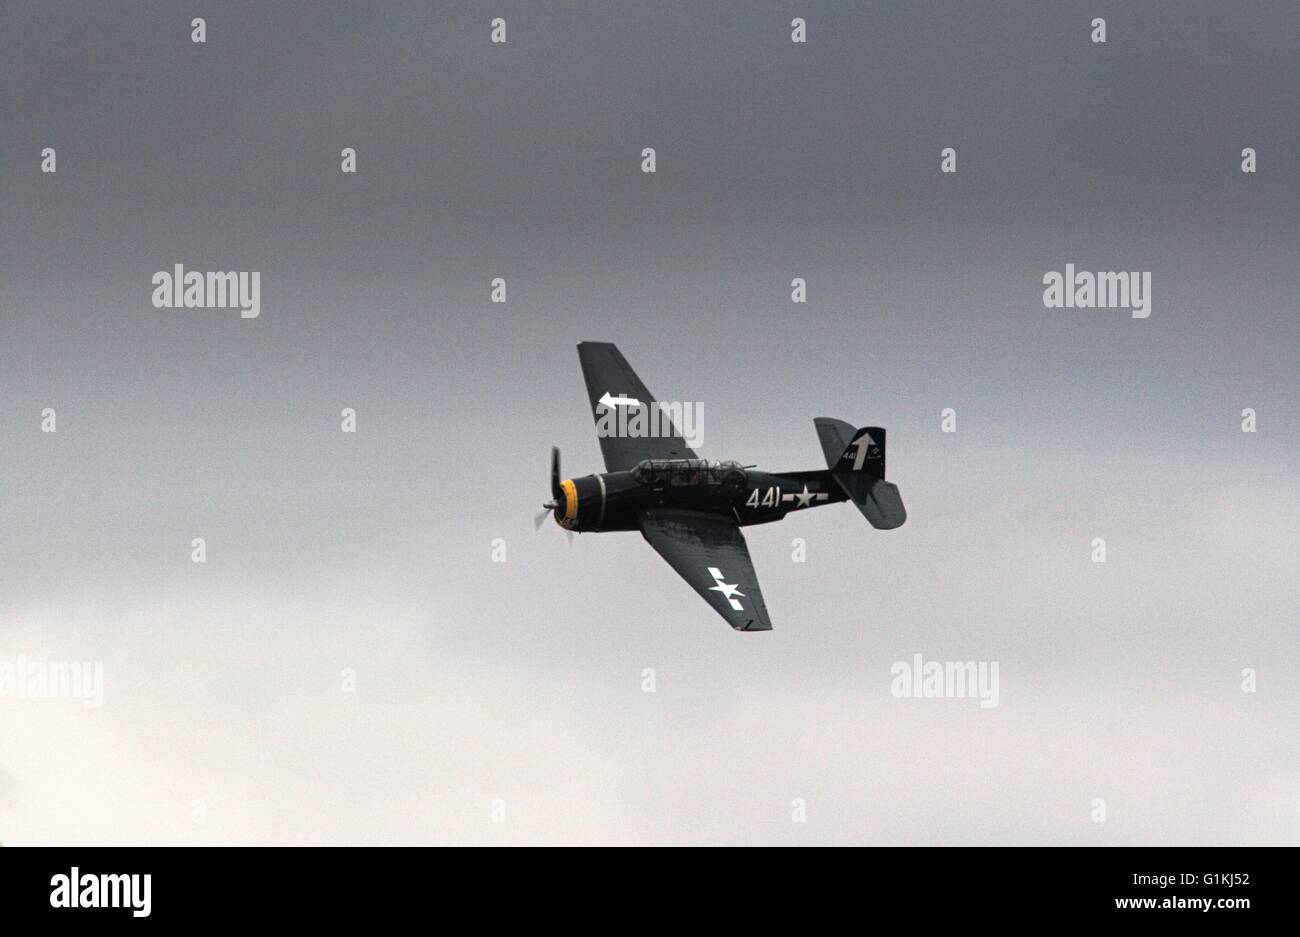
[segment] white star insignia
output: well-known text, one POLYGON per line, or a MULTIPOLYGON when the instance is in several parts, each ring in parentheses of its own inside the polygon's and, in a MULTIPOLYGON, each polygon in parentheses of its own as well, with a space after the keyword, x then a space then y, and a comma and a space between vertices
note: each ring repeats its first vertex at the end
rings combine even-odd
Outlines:
POLYGON ((794 495, 799 507, 804 507, 809 506, 813 499, 813 493, 809 490, 807 485, 805 484, 802 492, 794 495))
POLYGON ((724 598, 728 599, 733 610, 743 610, 743 606, 734 596, 744 597, 744 593, 740 592, 737 584, 728 584, 723 581, 723 575, 717 567, 710 567, 708 571, 718 584, 708 591, 719 591, 724 598))

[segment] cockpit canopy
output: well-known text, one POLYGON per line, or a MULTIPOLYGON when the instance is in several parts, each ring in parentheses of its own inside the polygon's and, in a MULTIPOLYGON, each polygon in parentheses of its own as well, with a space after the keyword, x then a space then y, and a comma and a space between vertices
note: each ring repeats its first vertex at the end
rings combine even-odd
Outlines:
POLYGON ((739 489, 744 487, 747 477, 744 467, 736 461, 712 461, 701 459, 668 460, 664 459, 641 460, 631 471, 632 478, 645 487, 725 487, 739 489))

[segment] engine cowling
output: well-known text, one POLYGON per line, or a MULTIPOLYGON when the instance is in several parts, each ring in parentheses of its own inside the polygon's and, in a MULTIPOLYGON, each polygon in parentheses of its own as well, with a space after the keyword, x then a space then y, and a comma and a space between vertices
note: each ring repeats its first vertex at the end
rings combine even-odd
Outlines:
POLYGON ((598 475, 562 480, 554 514, 557 524, 568 531, 599 530, 605 509, 606 494, 603 479, 598 475))

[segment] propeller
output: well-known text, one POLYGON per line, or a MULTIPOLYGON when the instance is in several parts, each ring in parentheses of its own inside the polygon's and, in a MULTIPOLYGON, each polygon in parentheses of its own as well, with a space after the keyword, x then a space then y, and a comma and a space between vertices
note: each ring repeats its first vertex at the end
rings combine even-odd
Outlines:
POLYGON ((558 447, 553 446, 551 452, 550 484, 552 500, 542 506, 542 511, 535 516, 534 526, 535 530, 539 530, 547 514, 556 509, 562 504, 563 494, 560 482, 560 453, 558 447))
MULTIPOLYGON (((535 531, 539 531, 547 516, 556 510, 563 502, 563 493, 560 482, 561 477, 560 458, 560 452, 558 448, 553 446, 551 452, 551 461, 550 480, 552 500, 544 504, 541 511, 535 515, 534 522, 535 531)), ((569 545, 572 546, 574 534, 566 528, 565 532, 569 545)))
POLYGON ((560 452, 558 447, 553 446, 551 452, 551 494, 553 500, 557 505, 562 497, 560 467, 560 452))

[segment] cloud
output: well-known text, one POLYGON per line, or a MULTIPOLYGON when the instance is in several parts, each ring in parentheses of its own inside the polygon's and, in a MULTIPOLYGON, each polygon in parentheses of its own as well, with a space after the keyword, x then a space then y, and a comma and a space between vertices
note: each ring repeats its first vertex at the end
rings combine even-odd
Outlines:
POLYGON ((982 711, 973 700, 897 700, 888 695, 889 671, 792 677, 776 670, 724 671, 712 682, 674 665, 658 670, 656 694, 643 693, 636 668, 594 668, 586 661, 487 659, 440 640, 434 606, 384 604, 373 596, 317 593, 311 599, 261 592, 177 591, 142 604, 34 608, 14 614, 4 647, 52 657, 72 647, 58 634, 82 631, 79 648, 101 648, 106 662, 106 705, 92 712, 65 701, 6 701, 6 747, 0 758, 0 838, 18 843, 623 843, 628 842, 1249 843, 1294 841, 1300 830, 1291 792, 1300 780, 1294 758, 1279 758, 1277 742, 1296 721, 1295 701, 1276 692, 1241 695, 1229 673, 1219 687, 1166 674, 1019 673, 1003 664, 1001 706, 982 711), (1094 825, 1089 816, 1093 797, 1106 798, 1108 822, 1094 825), (807 801, 808 823, 790 822, 794 798, 807 801), (341 692, 344 667, 356 672, 356 692, 341 692))

